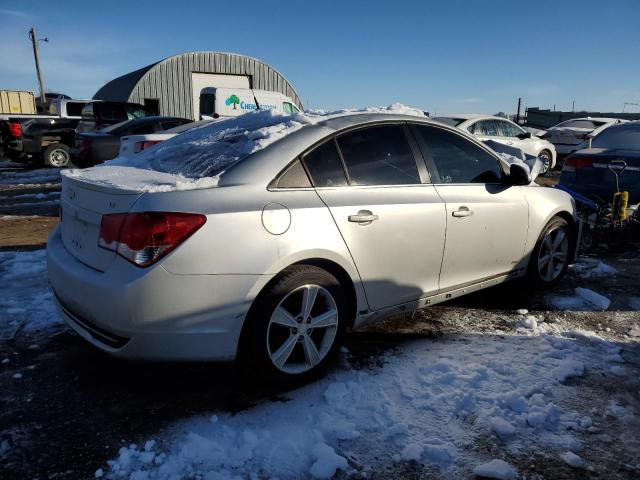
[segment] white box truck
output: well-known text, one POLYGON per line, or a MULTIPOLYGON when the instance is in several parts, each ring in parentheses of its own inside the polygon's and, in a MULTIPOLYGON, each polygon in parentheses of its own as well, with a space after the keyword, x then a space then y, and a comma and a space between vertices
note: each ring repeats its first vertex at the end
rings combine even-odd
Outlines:
POLYGON ((251 111, 258 110, 275 110, 287 113, 299 112, 299 108, 295 105, 292 99, 280 93, 263 90, 237 88, 207 87, 201 91, 199 104, 200 108, 200 119, 212 119, 238 116, 251 111))

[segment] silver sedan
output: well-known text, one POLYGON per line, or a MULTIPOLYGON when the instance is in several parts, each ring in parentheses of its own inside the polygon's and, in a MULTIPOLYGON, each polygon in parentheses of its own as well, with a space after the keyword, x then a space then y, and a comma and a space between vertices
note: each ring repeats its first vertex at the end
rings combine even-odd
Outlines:
MULTIPOLYGON (((575 253, 576 217, 573 200, 562 191, 533 185, 526 167, 509 164, 469 134, 429 119, 397 114, 370 113, 335 116, 304 126, 264 148, 245 154, 231 165, 213 161, 205 174, 218 176, 218 186, 190 190, 148 191, 110 187, 65 173, 61 198, 61 222, 48 241, 49 278, 61 313, 72 328, 94 346, 119 357, 161 360, 245 360, 273 379, 305 378, 327 366, 336 355, 344 331, 402 310, 421 308, 523 276, 538 286, 551 286, 563 276, 575 253)), ((217 143, 216 152, 238 149, 239 134, 217 143)), ((181 140, 177 137, 160 145, 169 146, 181 140)))

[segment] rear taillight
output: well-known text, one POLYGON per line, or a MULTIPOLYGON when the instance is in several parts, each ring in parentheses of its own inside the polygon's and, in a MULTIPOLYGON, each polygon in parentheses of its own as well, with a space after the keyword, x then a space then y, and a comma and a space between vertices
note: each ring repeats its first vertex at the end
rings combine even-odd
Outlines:
POLYGON ((20 123, 16 122, 10 122, 9 125, 9 131, 10 135, 14 138, 18 138, 22 136, 22 127, 20 123))
POLYGON ((134 153, 138 153, 143 150, 147 149, 159 143, 161 143, 161 140, 149 140, 145 141, 137 142, 134 145, 134 153))
POLYGON ((80 147, 82 151, 87 152, 91 150, 92 143, 92 139, 88 137, 82 137, 80 147))
POLYGON ((102 216, 100 231, 99 247, 116 252, 121 256, 137 266, 146 267, 154 263, 177 247, 200 228, 206 221, 206 216, 199 214, 172 212, 146 212, 142 213, 110 214, 102 216))
POLYGON ((589 159, 577 157, 568 157, 564 162, 562 170, 572 172, 580 169, 589 167, 593 167, 593 161, 589 159))

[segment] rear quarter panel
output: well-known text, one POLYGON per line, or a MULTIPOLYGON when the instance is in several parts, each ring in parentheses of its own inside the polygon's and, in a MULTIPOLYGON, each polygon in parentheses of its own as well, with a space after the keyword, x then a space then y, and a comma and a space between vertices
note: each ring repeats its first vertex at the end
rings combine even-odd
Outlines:
POLYGON ((323 259, 333 261, 348 273, 358 293, 361 286, 360 278, 347 248, 327 208, 313 189, 300 189, 268 191, 264 187, 241 185, 189 191, 145 194, 135 204, 132 211, 171 211, 204 213, 207 217, 206 224, 184 243, 160 262, 169 273, 197 275, 242 274, 262 275, 262 280, 256 284, 252 293, 256 295, 269 280, 289 265, 309 259, 323 259), (267 205, 279 209, 286 219, 288 211, 290 222, 285 231, 278 234, 270 233, 265 226, 263 211, 267 205))

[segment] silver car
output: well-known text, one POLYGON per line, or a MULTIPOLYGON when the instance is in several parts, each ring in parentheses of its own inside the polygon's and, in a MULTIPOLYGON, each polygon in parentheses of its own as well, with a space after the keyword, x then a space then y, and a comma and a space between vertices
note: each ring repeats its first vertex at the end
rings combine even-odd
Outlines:
MULTIPOLYGON (((425 307, 526 275, 536 285, 548 286, 560 280, 575 254, 576 218, 572 197, 561 191, 533 185, 526 167, 509 164, 469 134, 432 120, 405 115, 373 113, 336 116, 308 125, 230 164, 214 163, 206 175, 220 175, 217 187, 189 190, 145 193, 82 180, 82 176, 64 175, 61 199, 61 222, 48 241, 49 278, 61 313, 72 328, 94 346, 119 357, 161 360, 245 360, 273 379, 303 378, 327 366, 335 355, 345 330, 399 311, 425 307)), ((227 141, 229 150, 238 144, 235 137, 227 141)), ((180 141, 184 134, 160 145, 180 141)))

